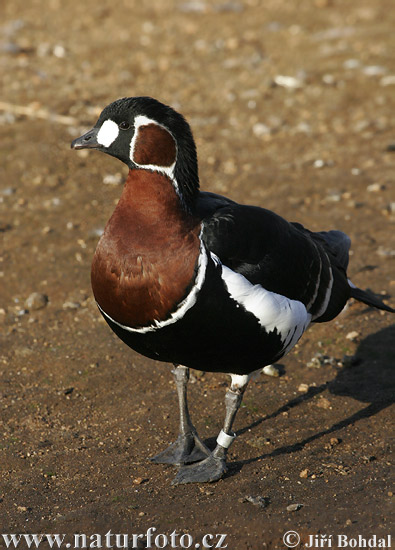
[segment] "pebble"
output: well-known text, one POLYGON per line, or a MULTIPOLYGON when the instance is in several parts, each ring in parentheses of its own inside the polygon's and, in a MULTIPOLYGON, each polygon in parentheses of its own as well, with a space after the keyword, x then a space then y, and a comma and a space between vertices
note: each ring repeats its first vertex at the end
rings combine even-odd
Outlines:
POLYGON ((207 5, 205 2, 199 1, 195 1, 185 2, 181 4, 178 5, 179 12, 180 11, 186 13, 204 13, 207 9, 207 5))
POLYGON ((378 183, 374 183, 369 185, 368 185, 366 189, 369 192, 377 192, 381 191, 385 189, 385 185, 378 183))
POLYGON ((78 302, 69 300, 64 302, 62 307, 66 310, 69 309, 77 309, 81 307, 81 304, 78 302))
POLYGON ((252 496, 248 495, 244 497, 243 502, 248 502, 258 507, 263 508, 267 507, 269 503, 269 499, 267 497, 257 496, 252 496))
POLYGON ((47 306, 48 300, 48 296, 37 292, 32 292, 26 300, 24 306, 29 310, 38 310, 43 308, 47 306))
POLYGON ((255 136, 260 138, 264 136, 267 136, 271 134, 271 130, 266 124, 262 123, 255 123, 253 126, 252 131, 255 136))
POLYGON ((361 62, 357 59, 354 59, 352 58, 345 61, 344 60, 343 67, 346 69, 355 69, 359 67, 360 67, 361 62))
POLYGON ((269 438, 263 436, 259 436, 252 439, 248 440, 247 441, 248 444, 255 448, 261 448, 265 445, 270 445, 271 442, 269 438))
POLYGON ((390 257, 395 256, 395 249, 391 249, 385 248, 382 246, 380 246, 376 251, 376 252, 379 256, 386 257, 390 257))
POLYGON ((382 77, 380 80, 380 85, 382 86, 386 86, 395 85, 395 75, 389 75, 382 77))
POLYGON ((308 469, 305 469, 301 471, 299 475, 300 478, 305 479, 308 477, 308 469))
POLYGON ((277 86, 284 87, 290 89, 295 89, 302 88, 303 86, 303 82, 301 79, 290 76, 282 75, 278 75, 276 76, 275 76, 273 81, 277 86))
POLYGON ((296 504, 291 504, 286 507, 288 508, 286 508, 288 512, 294 512, 300 510, 303 506, 303 504, 299 503, 294 503, 296 504))
POLYGON ((263 366, 262 372, 266 375, 273 377, 279 377, 280 375, 280 373, 278 369, 273 365, 268 365, 264 367, 263 366))
POLYGON ((359 333, 356 331, 351 331, 346 335, 346 339, 353 341, 357 340, 359 336, 359 333))
POLYGON ((16 193, 16 188, 11 187, 7 187, 0 190, 0 194, 3 196, 10 196, 16 193))
POLYGON ((140 485, 148 481, 148 479, 146 478, 138 477, 134 479, 133 482, 136 485, 140 485))
POLYGON ((387 72, 387 70, 385 67, 376 65, 370 65, 372 66, 367 66, 362 69, 362 73, 368 76, 374 76, 381 75, 387 72))
POLYGON ((340 202, 342 198, 342 196, 340 192, 334 191, 330 191, 326 198, 327 201, 336 202, 340 202))
POLYGON ((320 397, 316 403, 317 407, 328 410, 329 409, 331 409, 331 405, 330 401, 326 398, 324 397, 320 397))
POLYGON ((323 353, 318 353, 307 363, 307 367, 312 368, 319 368, 324 365, 338 366, 340 362, 336 358, 322 354, 323 353))
POLYGON ((309 389, 309 385, 304 383, 303 383, 299 385, 298 390, 300 392, 307 392, 309 389))
POLYGON ((103 183, 109 185, 118 185, 122 183, 123 181, 123 177, 121 173, 119 172, 115 174, 107 174, 103 179, 103 183))

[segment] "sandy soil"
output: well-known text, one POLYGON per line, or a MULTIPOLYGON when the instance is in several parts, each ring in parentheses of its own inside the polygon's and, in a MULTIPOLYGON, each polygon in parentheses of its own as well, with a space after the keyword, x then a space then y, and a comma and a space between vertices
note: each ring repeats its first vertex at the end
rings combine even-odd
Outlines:
MULTIPOLYGON (((89 288, 90 263, 97 239, 119 196, 125 168, 114 159, 92 152, 75 153, 68 148, 71 140, 93 124, 102 107, 120 96, 150 95, 179 109, 191 122, 198 147, 202 188, 227 195, 238 201, 262 205, 314 230, 336 228, 347 232, 353 240, 350 274, 359 287, 375 289, 394 304, 394 164, 395 14, 391 0, 348 2, 316 0, 151 1, 111 1, 6 0, 0 7, 0 57, 2 84, 0 111, 0 343, 1 413, 0 458, 0 533, 86 533, 101 533, 140 534, 155 526, 156 534, 189 533, 201 547, 203 534, 227 534, 227 549, 285 548, 282 537, 289 529, 299 532, 303 544, 311 535, 384 536, 390 534, 390 437, 393 417, 395 332, 391 316, 354 303, 332 324, 313 327, 282 364, 280 378, 262 376, 249 388, 236 421, 238 437, 229 454, 230 473, 219 483, 173 487, 174 468, 149 464, 148 459, 177 435, 176 391, 168 367, 136 355, 120 343, 100 319, 89 288), (33 292, 48 296, 48 301, 25 302, 33 292), (330 359, 307 366, 319 352, 330 359), (343 355, 356 357, 343 363, 343 355)), ((195 373, 190 389, 191 414, 202 437, 212 443, 222 425, 226 376, 195 373)))

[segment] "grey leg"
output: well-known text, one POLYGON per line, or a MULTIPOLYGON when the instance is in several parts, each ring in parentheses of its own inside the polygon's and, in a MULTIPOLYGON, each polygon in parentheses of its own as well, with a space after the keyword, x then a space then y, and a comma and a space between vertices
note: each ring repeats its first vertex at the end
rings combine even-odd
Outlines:
POLYGON ((187 385, 189 378, 189 368, 182 366, 176 366, 173 371, 177 390, 179 404, 180 420, 180 424, 179 435, 176 441, 163 451, 149 460, 153 461, 151 462, 169 464, 186 464, 196 462, 205 458, 210 454, 210 450, 206 447, 199 437, 196 430, 191 421, 188 408, 187 399, 187 385))
POLYGON ((207 458, 196 464, 181 467, 176 477, 173 481, 173 484, 179 484, 195 482, 211 482, 216 481, 222 477, 227 472, 226 457, 228 449, 234 440, 236 436, 232 430, 232 426, 236 415, 242 401, 243 395, 249 380, 249 376, 232 375, 232 380, 231 387, 226 391, 225 400, 226 414, 223 428, 219 434, 217 440, 217 444, 213 452, 207 458))

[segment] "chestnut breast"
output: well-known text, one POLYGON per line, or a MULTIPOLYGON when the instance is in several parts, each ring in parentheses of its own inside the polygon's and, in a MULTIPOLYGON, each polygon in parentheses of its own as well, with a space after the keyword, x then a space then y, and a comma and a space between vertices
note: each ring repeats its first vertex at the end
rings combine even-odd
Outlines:
POLYGON ((200 223, 183 209, 173 186, 168 177, 162 174, 145 170, 131 170, 118 204, 105 229, 104 233, 99 242, 93 259, 91 275, 92 288, 96 301, 105 312, 117 322, 135 328, 151 325, 154 320, 161 321, 167 319, 187 294, 195 278, 195 272, 200 250, 200 223))

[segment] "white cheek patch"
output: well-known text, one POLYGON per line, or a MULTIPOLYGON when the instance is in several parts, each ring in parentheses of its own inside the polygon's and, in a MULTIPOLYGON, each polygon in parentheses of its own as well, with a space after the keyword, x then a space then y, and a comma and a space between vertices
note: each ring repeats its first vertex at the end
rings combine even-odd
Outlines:
POLYGON ((116 139, 118 137, 119 131, 118 125, 112 120, 108 119, 102 125, 98 133, 97 138, 98 143, 108 148, 116 139))
POLYGON ((276 330, 281 335, 283 350, 288 351, 295 345, 306 329, 311 320, 311 316, 302 302, 289 299, 283 296, 265 289, 259 284, 255 285, 251 283, 242 275, 235 272, 222 264, 222 277, 231 297, 248 311, 255 315, 260 325, 269 333, 276 330))

